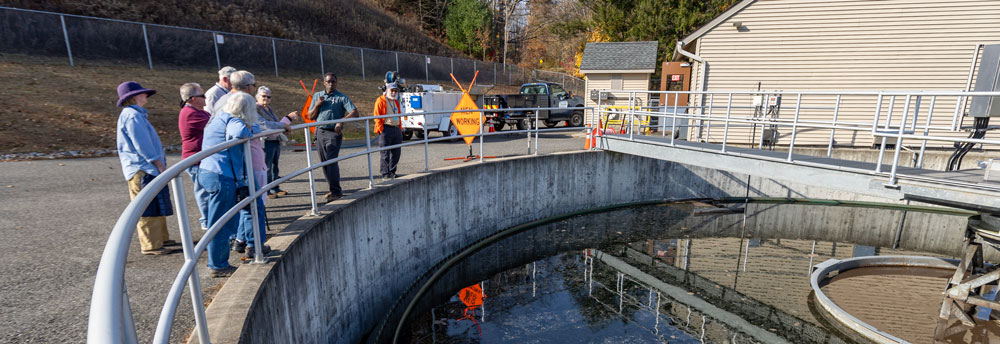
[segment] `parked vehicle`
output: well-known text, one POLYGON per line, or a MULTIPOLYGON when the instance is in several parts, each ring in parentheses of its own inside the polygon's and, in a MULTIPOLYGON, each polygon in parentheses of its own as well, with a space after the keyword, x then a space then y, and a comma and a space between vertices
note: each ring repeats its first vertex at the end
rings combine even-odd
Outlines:
POLYGON ((425 112, 447 111, 452 110, 457 106, 462 96, 462 92, 446 91, 439 85, 418 84, 413 86, 410 91, 403 92, 400 97, 402 113, 407 114, 406 118, 402 120, 403 132, 403 139, 407 140, 415 135, 419 139, 423 139, 425 128, 429 132, 435 131, 442 132, 444 136, 457 136, 459 131, 450 123, 450 113, 428 114, 424 116, 425 112))
POLYGON ((483 100, 484 109, 542 108, 551 107, 568 108, 563 110, 532 110, 505 112, 486 112, 487 124, 493 125, 495 131, 500 131, 507 125, 513 126, 520 130, 531 128, 534 124, 536 111, 538 112, 538 119, 548 127, 553 127, 566 120, 568 126, 582 126, 584 122, 584 99, 567 92, 559 83, 528 83, 522 85, 518 94, 486 96, 483 100))

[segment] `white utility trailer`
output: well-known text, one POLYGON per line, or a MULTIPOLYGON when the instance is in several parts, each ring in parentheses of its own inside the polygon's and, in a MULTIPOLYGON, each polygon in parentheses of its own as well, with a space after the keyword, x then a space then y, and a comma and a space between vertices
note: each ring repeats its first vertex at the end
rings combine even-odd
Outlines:
POLYGON ((402 92, 400 99, 403 113, 408 115, 402 121, 404 140, 409 139, 413 136, 422 139, 426 128, 428 133, 432 131, 442 132, 444 136, 458 136, 458 131, 450 122, 450 113, 443 113, 423 115, 422 113, 428 112, 449 111, 454 109, 458 104, 462 96, 462 92, 452 91, 446 91, 439 85, 417 84, 414 92, 402 92))

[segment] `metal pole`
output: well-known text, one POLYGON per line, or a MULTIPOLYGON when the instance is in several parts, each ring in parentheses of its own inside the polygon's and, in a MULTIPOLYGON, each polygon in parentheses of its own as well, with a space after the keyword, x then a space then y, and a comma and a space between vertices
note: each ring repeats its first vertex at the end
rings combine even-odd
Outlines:
MULTIPOLYGON (((901 212, 901 217, 894 237, 892 249, 898 249, 900 242, 901 244, 901 239, 902 233, 904 229, 905 221, 908 213, 909 212, 905 210, 901 212)), ((911 200, 906 200, 906 206, 910 205, 911 200)))
POLYGON ((452 58, 448 58, 450 59, 451 71, 452 75, 454 72, 454 59, 452 58))
POLYGON ((428 134, 426 126, 426 124, 425 123, 422 127, 422 128, 424 135, 423 137, 425 154, 425 168, 424 172, 429 172, 429 147, 428 134))
POLYGON ((275 75, 277 77, 279 77, 278 72, 278 64, 276 54, 276 47, 275 40, 271 38, 274 65, 275 75))
POLYGON ((629 119, 628 123, 629 139, 630 141, 634 141, 634 120, 635 116, 633 107, 637 103, 635 97, 635 91, 630 92, 629 98, 628 109, 629 119))
POLYGON ((426 54, 425 56, 425 61, 424 59, 425 69, 425 81, 429 81, 429 58, 426 54))
POLYGON ((731 112, 732 106, 732 96, 733 96, 732 92, 728 92, 728 98, 726 116, 724 124, 724 133, 722 145, 721 152, 725 153, 726 149, 730 119, 731 112))
POLYGON ((62 15, 60 15, 60 20, 66 46, 68 58, 69 58, 69 63, 71 66, 75 66, 71 50, 71 46, 68 37, 68 33, 65 22, 65 17, 62 15))
MULTIPOLYGON (((923 133, 924 137, 929 134, 929 130, 936 100, 936 96, 932 96, 929 110, 927 118, 925 121, 925 127, 923 133)), ((916 168, 922 168, 922 163, 923 161, 927 143, 927 140, 921 140, 921 147, 917 161, 916 168)))
POLYGON ((133 343, 138 344, 137 333, 127 291, 127 287, 123 280, 122 295, 122 312, 124 324, 122 330, 124 331, 123 336, 126 343, 133 343))
POLYGON ((675 94, 674 104, 673 108, 671 128, 671 134, 670 145, 675 147, 675 137, 678 136, 675 132, 676 130, 677 110, 679 95, 675 94))
POLYGON ((478 71, 477 62, 476 60, 472 60, 473 62, 474 72, 477 71, 478 71))
POLYGON ((151 54, 149 42, 147 32, 146 24, 142 24, 142 29, 145 46, 147 54, 147 58, 149 65, 149 69, 152 70, 153 66, 151 58, 151 54))
POLYGON ((363 48, 359 48, 361 60, 361 71, 363 80, 366 80, 365 72, 365 68, 364 57, 363 48))
POLYGON ((901 153, 902 139, 902 135, 904 134, 906 121, 910 107, 911 101, 911 96, 907 94, 902 118, 901 119, 901 124, 898 131, 898 135, 896 139, 895 149, 890 173, 889 184, 894 186, 896 183, 896 174, 898 166, 898 161, 901 153))
MULTIPOLYGON (((702 123, 706 123, 707 127, 705 131, 706 135, 706 143, 710 143, 711 125, 712 119, 712 108, 714 105, 714 93, 708 95, 710 99, 709 101, 708 118, 710 118, 706 121, 702 120, 702 123)), ((701 109, 701 112, 704 116, 704 109, 701 109)), ((701 131, 701 127, 699 125, 699 132, 701 131)), ((700 97, 704 97, 703 93, 700 97)))
POLYGON ((221 69, 221 61, 218 46, 218 35, 216 32, 212 32, 213 39, 212 37, 212 39, 215 52, 215 56, 217 61, 217 69, 221 69))
POLYGON ((497 83, 496 68, 496 64, 494 63, 493 62, 493 67, 494 85, 498 84, 497 83))
POLYGON ((394 53, 395 57, 395 71, 397 71, 398 73, 399 69, 398 52, 396 52, 394 53))
POLYGON ((325 75, 325 63, 323 55, 323 46, 322 44, 318 44, 319 49, 319 53, 321 69, 321 75, 325 75))
MULTIPOLYGON (((181 241, 185 262, 198 259, 194 254, 194 246, 188 221, 188 217, 185 194, 180 177, 175 177, 171 182, 171 191, 174 195, 173 202, 178 222, 181 241)), ((193 269, 190 276, 187 281, 195 318, 197 334, 200 343, 210 343, 204 307, 202 291, 200 287, 200 280, 198 276, 197 269, 193 269)))
POLYGON ((483 128, 484 116, 483 112, 480 112, 479 121, 479 152, 480 150, 479 160, 481 164, 484 160, 483 156, 484 154, 484 142, 485 134, 482 129, 483 128))
MULTIPOLYGON (((881 141, 880 148, 876 164, 875 173, 881 173, 882 163, 885 151, 887 141, 887 137, 882 136, 881 141)), ((895 96, 891 96, 890 99, 889 109, 888 110, 886 123, 883 130, 888 130, 890 126, 893 111, 894 107, 895 96)))
POLYGON ((799 117, 801 106, 802 95, 800 92, 797 96, 797 100, 793 122, 792 129, 792 134, 790 143, 789 150, 786 161, 791 162, 792 160, 792 155, 794 150, 794 146, 797 132, 797 124, 799 117))
MULTIPOLYGON (((260 212, 257 202, 259 197, 254 196, 250 203, 251 207, 252 223, 253 236, 255 244, 254 247, 255 250, 252 264, 260 264, 265 262, 263 251, 263 242, 265 239, 260 232, 262 229, 259 224, 260 212)), ((243 144, 245 164, 244 169, 245 178, 252 197, 257 192, 256 183, 253 171, 250 141, 248 141, 243 144)))
POLYGON ((539 112, 541 111, 535 111, 535 119, 533 127, 535 133, 534 148, 534 155, 538 155, 539 125, 539 112))
POLYGON ((304 128, 305 134, 306 159, 307 163, 307 168, 310 168, 308 172, 309 186, 310 190, 311 206, 310 212, 306 215, 313 216, 319 216, 316 197, 315 184, 315 180, 312 167, 312 141, 310 135, 310 127, 304 128))
POLYGON ((832 124, 834 128, 831 128, 831 131, 828 143, 827 158, 830 158, 832 155, 832 150, 835 138, 835 134, 837 122, 839 111, 839 107, 841 103, 841 94, 837 94, 833 117, 833 122, 832 124))
POLYGON ((367 150, 368 171, 369 175, 369 185, 368 189, 372 189, 374 184, 373 172, 371 158, 371 143, 369 121, 365 119, 365 135, 366 139, 365 139, 367 150))

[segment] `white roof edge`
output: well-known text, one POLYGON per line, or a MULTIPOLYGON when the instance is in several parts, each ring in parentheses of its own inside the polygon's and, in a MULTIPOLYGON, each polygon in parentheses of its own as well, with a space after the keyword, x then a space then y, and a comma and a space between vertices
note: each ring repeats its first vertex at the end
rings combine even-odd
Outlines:
MULTIPOLYGON (((681 45, 686 45, 699 38, 725 21, 757 0, 743 0, 724 12, 714 19, 701 27, 689 35, 680 40, 681 45)), ((676 59, 678 53, 675 51, 673 55, 673 59, 676 59)))
POLYGON ((655 73, 655 68, 653 69, 645 69, 623 70, 584 70, 582 68, 579 72, 584 74, 591 73, 655 73))

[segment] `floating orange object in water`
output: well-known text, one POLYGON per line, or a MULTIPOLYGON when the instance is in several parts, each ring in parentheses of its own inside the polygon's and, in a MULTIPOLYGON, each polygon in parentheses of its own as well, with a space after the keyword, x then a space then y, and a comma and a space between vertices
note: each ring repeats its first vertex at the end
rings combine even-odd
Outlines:
POLYGON ((474 284, 474 285, 464 288, 459 292, 459 299, 467 306, 463 312, 463 318, 457 320, 472 320, 478 329, 480 338, 482 335, 482 330, 480 325, 475 319, 475 310, 483 306, 483 300, 486 296, 480 284, 474 284), (473 314, 469 314, 471 310, 473 314))

